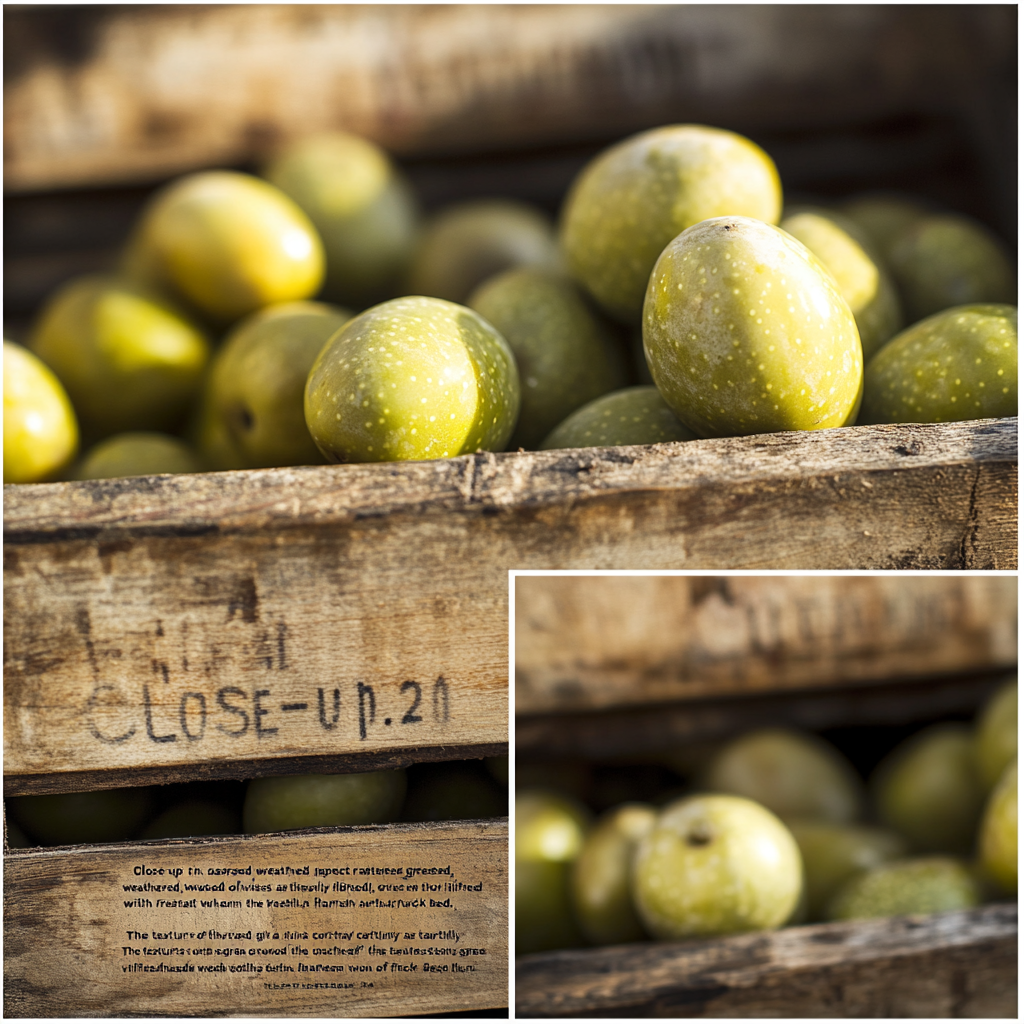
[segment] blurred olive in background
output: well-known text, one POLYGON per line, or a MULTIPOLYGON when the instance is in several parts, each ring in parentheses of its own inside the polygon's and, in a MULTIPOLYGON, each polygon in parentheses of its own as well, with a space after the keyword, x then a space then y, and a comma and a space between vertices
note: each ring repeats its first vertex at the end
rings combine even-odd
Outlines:
POLYGON ((30 483, 43 481, 58 476, 74 457, 77 451, 79 438, 77 418, 66 391, 54 373, 38 358, 20 345, 3 340, 4 457, 4 483, 30 483))
POLYGON ((220 803, 209 800, 196 799, 182 802, 165 809, 144 828, 138 838, 144 840, 215 835, 230 835, 242 832, 241 817, 237 810, 220 803))
POLYGON ((431 764, 425 763, 412 766, 408 769, 408 789, 402 816, 405 821, 434 821, 498 817, 508 815, 507 785, 502 790, 479 761, 452 761, 431 764))
POLYGON ((434 214, 426 224, 411 267, 408 284, 408 292, 464 303, 475 288, 494 275, 514 267, 527 266, 556 271, 562 267, 553 225, 542 211, 528 203, 510 199, 481 199, 451 204, 434 214))
POLYGON ((208 468, 202 458, 184 441, 174 436, 155 432, 127 432, 115 435, 93 445, 74 469, 72 476, 74 480, 88 480, 163 474, 196 473, 208 468))
POLYGON ((134 838, 151 811, 154 799, 153 791, 148 786, 88 792, 14 797, 7 800, 7 809, 28 836, 42 845, 55 845, 117 842, 134 838))
POLYGON ((590 824, 590 814, 582 805, 569 798, 540 790, 522 790, 517 793, 515 813, 515 897, 516 953, 521 954, 584 945, 584 938, 573 913, 570 885, 571 864, 579 854, 590 824))
POLYGON ((160 191, 148 204, 124 255, 121 268, 132 278, 166 288, 211 319, 224 324, 270 304, 313 297, 320 289, 324 273, 323 244, 308 217, 291 198, 267 181, 234 171, 208 171, 184 176, 160 191))
POLYGON ((324 297, 360 308, 397 295, 415 249, 420 226, 419 206, 407 181, 380 147, 368 140, 342 132, 310 136, 292 144, 267 166, 264 177, 293 199, 311 220, 323 242, 326 260, 324 297))
POLYGON ((243 825, 245 833, 261 833, 315 827, 388 823, 399 819, 406 792, 406 775, 404 769, 346 774, 314 774, 257 778, 251 781, 247 788, 243 811, 243 825))
POLYGON ((109 276, 90 276, 76 279, 61 287, 46 303, 30 338, 30 348, 58 375, 72 401, 85 437, 95 440, 123 431, 173 430, 183 418, 190 403, 198 393, 211 348, 203 332, 179 310, 150 289, 109 276))
POLYGON ((1017 756, 1018 735, 1018 684, 1015 676, 996 691, 979 712, 975 720, 974 733, 974 754, 980 780, 986 789, 991 789, 995 785, 1006 768, 1017 756))
POLYGON ((889 262, 909 320, 913 322, 950 307, 983 303, 1017 303, 1016 278, 1011 261, 1003 245, 990 230, 975 220, 961 215, 946 214, 926 217, 913 222, 893 239, 889 253, 889 262))
POLYGON ((859 817, 865 802, 864 786, 850 763, 835 747, 815 735, 792 729, 773 728, 752 731, 737 738, 717 752, 700 776, 700 786, 711 792, 730 793, 753 799, 782 818, 811 818, 840 823, 851 822, 859 817))
POLYGON ((595 945, 624 943, 643 939, 647 935, 634 907, 632 893, 632 863, 638 841, 654 827, 658 812, 653 806, 637 803, 627 803, 604 814, 587 836, 571 870, 571 890, 575 915, 586 940, 595 945))
POLYGON ((987 801, 980 826, 978 849, 981 865, 986 876, 997 884, 1004 893, 1013 894, 1017 893, 1018 857, 1018 807, 1017 762, 1016 757, 1005 769, 987 801))
POLYGON ((874 805, 881 822, 903 835, 915 851, 966 854, 972 850, 985 795, 975 764, 972 730, 967 725, 951 722, 932 725, 916 733, 901 743, 885 757, 872 774, 870 782, 874 805))

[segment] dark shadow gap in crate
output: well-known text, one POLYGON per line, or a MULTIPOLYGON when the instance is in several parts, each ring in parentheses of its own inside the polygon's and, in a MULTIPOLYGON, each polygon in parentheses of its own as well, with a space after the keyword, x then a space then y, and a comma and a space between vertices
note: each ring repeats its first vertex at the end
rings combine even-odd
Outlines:
POLYGON ((537 759, 580 758, 600 760, 645 751, 656 751, 699 740, 724 739, 754 728, 788 725, 815 731, 861 726, 890 726, 902 731, 914 724, 945 718, 962 718, 972 715, 1007 677, 1006 670, 983 674, 959 675, 944 679, 904 680, 824 690, 798 690, 761 696, 732 695, 722 700, 698 700, 618 708, 602 712, 517 716, 515 740, 517 757, 532 757, 537 759))

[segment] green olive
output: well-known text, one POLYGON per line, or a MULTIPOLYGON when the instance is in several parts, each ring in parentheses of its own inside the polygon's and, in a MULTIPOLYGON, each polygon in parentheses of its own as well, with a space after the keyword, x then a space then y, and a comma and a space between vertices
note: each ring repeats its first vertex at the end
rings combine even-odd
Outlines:
POLYGON ((296 203, 272 184, 249 175, 226 171, 208 171, 187 176, 166 187, 150 203, 128 248, 124 265, 127 273, 170 289, 206 315, 221 322, 237 319, 266 305, 314 296, 322 284, 324 271, 323 245, 314 227, 296 203))
POLYGON ((303 397, 309 372, 320 351, 335 332, 352 318, 347 310, 311 301, 274 305, 249 316, 234 328, 214 357, 203 392, 198 441, 206 457, 217 469, 232 469, 283 466, 323 463, 323 457, 310 436, 303 413, 303 397))
POLYGON ((854 318, 833 277, 804 245, 777 227, 750 218, 722 217, 704 221, 676 236, 660 256, 650 277, 643 322, 645 353, 656 385, 679 419, 702 438, 790 430, 813 430, 847 425, 855 419, 860 402, 863 372, 862 347, 854 318))
POLYGON ((981 303, 1016 303, 1016 275, 1003 245, 987 228, 972 219, 957 215, 940 215, 923 218, 914 222, 895 238, 889 251, 889 262, 909 318, 914 321, 951 307, 981 303))
POLYGON ((584 939, 573 914, 569 883, 571 862, 579 855, 589 823, 589 814, 583 806, 570 799, 543 790, 526 790, 517 793, 515 812, 515 895, 516 954, 522 954, 583 945, 584 939))
POLYGON ((1018 687, 1016 677, 1001 686, 986 703, 977 716, 974 731, 974 755, 979 777, 984 787, 989 790, 996 784, 1007 767, 1017 756, 1018 734, 1018 687))
POLYGON ((784 218, 779 226, 805 245, 833 275, 856 320, 865 360, 897 333, 903 322, 896 288, 884 267, 872 259, 852 234, 843 228, 836 217, 805 211, 784 218))
POLYGON ((781 209, 781 189, 776 168, 768 155, 750 141, 735 133, 696 125, 674 125, 643 132, 614 145, 587 164, 572 186, 561 216, 560 241, 570 271, 608 313, 629 324, 639 317, 652 268, 663 250, 681 231, 710 218, 741 215, 777 224, 781 209))
POLYGON ((702 773, 702 786, 710 791, 736 794, 756 801, 782 818, 810 818, 839 823, 851 822, 858 817, 865 804, 864 786, 852 766, 835 747, 816 736, 793 729, 769 728, 746 733, 719 749, 702 773))
POLYGON ((587 836, 579 855, 573 864, 571 875, 571 889, 576 917, 585 936, 593 944, 613 944, 637 941, 645 937, 646 933, 634 909, 631 887, 631 873, 632 861, 638 842, 655 824, 657 812, 653 806, 635 803, 627 803, 603 815, 587 836))
POLYGON ((78 445, 78 425, 74 410, 63 386, 54 373, 39 359, 20 345, 5 340, 3 344, 4 450, 4 483, 28 483, 42 481, 55 476, 74 458, 78 445))
POLYGON ((394 295, 413 255, 419 231, 419 212, 410 187, 384 151, 370 141, 342 132, 307 137, 286 149, 265 171, 266 178, 288 195, 306 212, 322 239, 326 257, 325 295, 344 303, 363 307, 394 295))
POLYGON ((516 268, 489 279, 469 297, 467 304, 494 326, 507 341, 516 359, 521 384, 522 404, 518 422, 508 447, 532 450, 565 417, 588 402, 626 384, 625 359, 610 334, 588 306, 572 282, 552 272, 531 268, 516 268))
POLYGON ((979 855, 981 864, 987 878, 992 879, 1004 893, 1017 893, 1017 864, 1018 828, 1017 762, 1015 757, 1004 771, 988 799, 979 830, 979 855))
POLYGON ((657 938, 673 940, 775 928, 782 926, 791 916, 802 892, 802 867, 799 849, 790 832, 776 816, 754 801, 731 795, 694 795, 674 802, 664 809, 653 826, 640 840, 633 863, 633 889, 636 908, 646 929, 657 938))
POLYGON ((925 914, 970 908, 979 904, 981 896, 979 884, 966 865, 951 857, 921 857, 889 862, 853 876, 839 890, 831 902, 826 915, 829 920, 851 920, 909 914, 925 914))
POLYGON ((402 818, 407 821, 435 821, 500 817, 508 814, 507 786, 501 790, 479 763, 457 761, 417 765, 409 770, 409 786, 402 818))
POLYGON ((166 809, 145 827, 139 837, 143 840, 215 835, 231 835, 241 831, 241 823, 237 810, 233 810, 222 804, 207 800, 188 800, 166 809))
POLYGON ((399 818, 406 791, 406 777, 404 769, 350 774, 318 774, 259 778, 251 781, 247 788, 243 810, 243 827, 247 834, 315 827, 389 823, 399 818))
POLYGON ((502 450, 512 433, 520 406, 520 386, 514 356, 502 336, 473 310, 441 299, 412 296, 384 302, 353 319, 334 335, 324 347, 311 370, 305 390, 305 420, 314 441, 328 459, 335 462, 367 462, 450 457, 479 450, 502 450))
POLYGON ((202 472, 206 467, 198 454, 179 438, 154 432, 120 433, 94 445, 85 455, 74 471, 73 480, 88 480, 109 478, 202 472))
POLYGON ((692 440, 696 438, 695 433, 682 424, 654 386, 640 386, 618 390, 598 398, 572 413, 547 436, 540 446, 541 450, 643 444, 692 440))
POLYGON ((152 792, 148 787, 10 798, 8 802, 10 812, 28 835, 43 845, 116 842, 132 838, 149 815, 153 800, 152 792))
POLYGON ((908 854, 907 844, 898 834, 882 828, 809 819, 792 819, 786 821, 800 849, 803 862, 807 919, 814 921, 824 919, 829 903, 841 885, 856 874, 908 854))
POLYGON ((931 208, 916 198, 893 194, 875 193, 854 197, 839 205, 840 214, 853 221, 869 238, 876 252, 888 263, 889 253, 895 239, 915 222, 931 214, 931 208))
POLYGON ((1017 307, 998 305, 960 306, 940 312, 909 327, 896 336, 871 359, 865 370, 864 400, 859 419, 860 423, 929 423, 1012 416, 1017 414, 1017 307))
POLYGON ((961 723, 940 723, 918 731, 891 751, 875 770, 870 781, 874 803, 880 821, 905 837, 915 851, 967 854, 974 844, 977 827, 986 794, 975 765, 972 730, 961 723))
POLYGON ((89 275, 66 284, 49 300, 31 336, 30 347, 61 379, 78 414, 84 434, 97 438, 123 431, 174 429, 198 391, 210 352, 206 336, 178 310, 147 288, 110 277, 89 275))
POLYGON ((433 216, 427 224, 417 249, 410 272, 409 292, 464 303, 477 286, 497 273, 519 266, 531 266, 552 270, 560 269, 560 259, 553 226, 545 214, 529 204, 511 200, 473 200, 450 205, 433 216))

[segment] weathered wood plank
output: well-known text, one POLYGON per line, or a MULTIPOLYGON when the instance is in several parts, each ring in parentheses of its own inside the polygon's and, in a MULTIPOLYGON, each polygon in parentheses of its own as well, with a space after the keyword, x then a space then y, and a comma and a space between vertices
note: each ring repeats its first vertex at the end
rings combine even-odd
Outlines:
MULTIPOLYGON (((740 19, 713 5, 295 5, 271 4, 26 10, 5 13, 5 189, 30 189, 155 178, 202 166, 258 160, 281 141, 328 128, 352 129, 405 154, 460 152, 613 137, 644 127, 677 119, 783 130, 849 123, 922 111, 959 113, 969 98, 986 96, 1001 84, 1000 69, 1013 70, 1016 12, 996 6, 918 11, 912 8, 751 6, 740 19)), ((988 118, 994 103, 981 103, 988 118)))
POLYGON ((1017 661, 1017 581, 1015 577, 911 577, 889 576, 717 577, 669 576, 552 577, 520 576, 515 581, 515 630, 516 714, 591 710, 663 702, 876 682, 1014 667, 1017 661))
POLYGON ((9 1017, 171 1016, 382 1017, 506 1006, 508 996, 507 819, 487 821, 320 829, 270 836, 124 844, 7 853, 4 866, 4 1014, 9 1017))
POLYGON ((600 711, 516 716, 515 745, 517 758, 532 757, 540 760, 580 758, 599 762, 617 758, 647 758, 653 753, 701 749, 705 743, 726 739, 750 730, 772 726, 801 728, 811 731, 853 726, 894 726, 972 716, 1005 681, 1006 673, 939 678, 837 687, 821 678, 819 685, 801 690, 748 694, 725 693, 721 698, 679 700, 669 704, 642 704, 617 707, 600 711))
POLYGON ((10 777, 123 768, 187 766, 507 743, 507 569, 512 568, 684 568, 1008 567, 1016 564, 1016 420, 933 426, 866 427, 633 448, 494 454, 423 463, 303 468, 4 488, 5 774, 10 777), (983 490, 982 477, 1003 485, 983 490))
POLYGON ((517 957, 515 991, 517 1017, 849 1017, 1017 1017, 1017 905, 996 904, 974 910, 922 916, 806 926, 700 942, 631 945, 517 957))

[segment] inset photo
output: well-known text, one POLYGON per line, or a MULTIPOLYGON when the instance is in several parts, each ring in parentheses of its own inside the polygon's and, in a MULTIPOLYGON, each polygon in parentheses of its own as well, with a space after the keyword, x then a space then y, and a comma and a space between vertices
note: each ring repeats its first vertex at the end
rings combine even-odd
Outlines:
POLYGON ((515 676, 514 877, 515 1013, 521 1017, 1017 1017, 1017 578, 1012 576, 511 574, 515 676))

